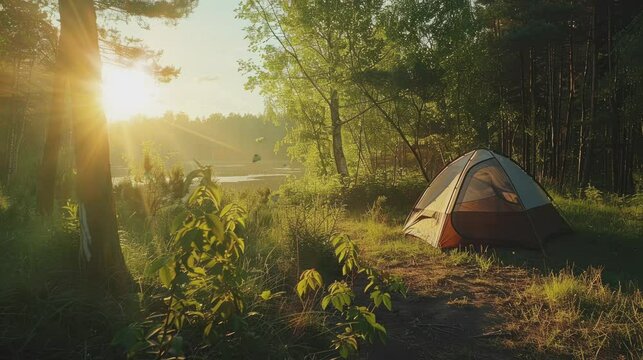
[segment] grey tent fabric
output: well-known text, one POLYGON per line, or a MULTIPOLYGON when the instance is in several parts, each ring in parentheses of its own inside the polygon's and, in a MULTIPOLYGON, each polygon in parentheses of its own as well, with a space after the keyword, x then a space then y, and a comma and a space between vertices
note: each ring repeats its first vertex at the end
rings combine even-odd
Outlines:
POLYGON ((445 217, 447 207, 456 186, 462 173, 472 156, 474 152, 470 152, 457 159, 439 173, 415 205, 413 210, 407 219, 406 224, 413 224, 412 228, 408 226, 408 234, 424 239, 433 245, 437 247, 437 242, 445 217))

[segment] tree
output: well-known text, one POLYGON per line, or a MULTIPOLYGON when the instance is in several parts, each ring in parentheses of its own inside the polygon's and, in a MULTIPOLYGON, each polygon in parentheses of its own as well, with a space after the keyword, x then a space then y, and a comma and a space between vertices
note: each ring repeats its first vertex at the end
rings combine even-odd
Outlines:
POLYGON ((30 101, 34 94, 39 90, 37 85, 41 80, 43 72, 39 69, 49 67, 52 62, 55 45, 55 39, 56 31, 49 21, 46 12, 36 3, 17 0, 5 0, 0 5, 0 145, 0 182, 9 187, 14 185, 14 175, 18 172, 18 168, 26 124, 26 115, 30 109, 35 107, 30 101))
MULTIPOLYGON (((363 113, 363 110, 353 104, 344 104, 350 93, 350 80, 345 61, 348 55, 348 33, 351 29, 350 22, 356 19, 365 19, 373 15, 373 11, 381 7, 381 1, 369 1, 362 4, 349 4, 340 0, 297 1, 292 2, 277 0, 248 0, 239 8, 239 15, 253 24, 247 29, 251 43, 251 50, 263 53, 264 62, 261 67, 251 64, 245 64, 245 70, 256 75, 249 80, 249 86, 260 86, 265 95, 280 96, 278 92, 284 87, 309 88, 327 108, 327 112, 324 116, 329 119, 332 153, 337 173, 345 180, 349 173, 344 147, 343 126, 363 113)), ((300 97, 294 100, 304 107, 309 101, 300 97)), ((310 121, 310 117, 302 113, 301 120, 310 121)))
MULTIPOLYGON (((101 62, 95 4, 93 0, 59 0, 60 30, 53 95, 52 110, 43 159, 39 204, 43 212, 50 213, 53 200, 53 189, 61 130, 61 119, 64 112, 64 97, 69 98, 76 171, 76 186, 79 205, 82 257, 90 278, 117 292, 125 292, 130 279, 120 247, 112 187, 106 120, 100 102, 101 62)), ((98 2, 103 10, 109 9, 126 14, 161 16, 183 16, 192 9, 197 1, 183 0, 173 3, 163 1, 149 2, 123 0, 98 2)))

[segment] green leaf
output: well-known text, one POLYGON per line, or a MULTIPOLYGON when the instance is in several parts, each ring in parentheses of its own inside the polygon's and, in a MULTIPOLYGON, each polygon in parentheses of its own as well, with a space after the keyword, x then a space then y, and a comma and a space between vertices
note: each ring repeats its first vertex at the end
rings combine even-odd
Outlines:
POLYGON ((272 292, 269 290, 264 290, 260 295, 261 298, 265 301, 269 300, 272 296, 272 292))
POLYGON ((208 323, 204 329, 204 337, 208 337, 211 331, 213 326, 213 322, 212 321, 208 323))
POLYGON ((135 324, 123 328, 117 331, 112 340, 110 344, 121 346, 128 351, 138 343, 144 339, 143 330, 135 324))
POLYGON ((307 283, 306 284, 306 279, 302 279, 304 280, 300 280, 296 286, 296 290, 299 297, 302 298, 304 295, 306 291, 306 287, 307 283))
POLYGON ((183 234, 179 239, 181 247, 185 252, 191 249, 193 244, 200 249, 202 246, 203 238, 203 234, 201 230, 193 228, 183 234))
POLYGON ((382 301, 382 297, 379 290, 375 290, 377 291, 373 291, 370 296, 374 303, 375 307, 379 307, 382 301))
POLYGON ((312 276, 315 281, 316 281, 316 285, 319 287, 321 287, 323 286, 323 282, 321 274, 316 271, 313 271, 312 276))
POLYGON ((168 288, 170 288, 175 276, 176 275, 174 269, 174 262, 168 262, 163 267, 159 269, 159 278, 161 282, 162 285, 168 288))
POLYGON ((171 255, 165 255, 156 259, 147 267, 145 271, 145 275, 151 275, 155 273, 160 269, 165 266, 168 262, 172 260, 173 256, 171 255))
POLYGON ((326 310, 330 301, 331 301, 331 297, 329 294, 322 299, 321 305, 323 310, 326 310))
POLYGON ((224 207, 220 212, 220 217, 224 218, 226 214, 233 208, 234 204, 229 204, 225 206, 224 207))
POLYGON ((183 339, 182 337, 177 335, 173 337, 170 346, 170 352, 174 354, 178 355, 183 353, 183 339))
POLYGON ((222 220, 218 215, 214 214, 208 214, 206 217, 208 221, 208 223, 211 227, 216 239, 220 244, 224 241, 225 229, 224 224, 222 220))
POLYGON ((389 293, 384 293, 382 296, 382 301, 385 307, 390 311, 392 310, 392 306, 391 297, 389 293))

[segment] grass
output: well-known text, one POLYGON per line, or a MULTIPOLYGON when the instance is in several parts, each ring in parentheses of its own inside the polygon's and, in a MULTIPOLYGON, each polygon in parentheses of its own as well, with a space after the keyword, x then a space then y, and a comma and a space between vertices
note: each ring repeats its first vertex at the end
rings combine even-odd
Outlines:
POLYGON ((377 266, 393 267, 398 264, 405 263, 413 263, 422 258, 443 256, 439 250, 420 241, 406 239, 401 234, 401 228, 397 226, 392 226, 385 223, 375 222, 368 218, 363 220, 348 218, 341 222, 339 227, 341 231, 347 234, 352 238, 357 240, 360 248, 368 259, 374 261, 377 266))
POLYGON ((640 359, 643 355, 643 299, 638 288, 625 291, 620 288, 614 289, 602 282, 600 269, 591 268, 576 276, 571 270, 564 270, 558 273, 535 279, 524 295, 525 304, 519 308, 522 318, 522 327, 529 329, 530 340, 539 350, 548 350, 581 359, 617 358, 622 355, 632 359, 640 359))
POLYGON ((575 231, 582 233, 590 233, 595 239, 616 238, 622 242, 632 242, 640 240, 640 234, 643 234, 643 204, 609 203, 570 198, 557 195, 553 195, 555 203, 562 211, 567 220, 572 224, 575 231))
MULTIPOLYGON (((643 357, 643 301, 637 286, 643 279, 642 255, 643 206, 629 202, 610 203, 556 197, 557 203, 577 233, 548 243, 546 259, 540 252, 514 249, 456 249, 444 252, 417 240, 404 238, 400 226, 403 217, 393 195, 376 196, 378 188, 374 186, 362 210, 344 209, 312 197, 290 198, 265 192, 230 195, 250 210, 246 230, 248 272, 253 275, 246 285, 285 294, 274 306, 258 303, 263 317, 255 323, 257 334, 265 332, 264 340, 243 339, 243 347, 293 357, 326 350, 329 329, 320 327, 320 314, 301 311, 301 305, 293 299, 292 286, 297 277, 297 257, 301 266, 309 266, 308 261, 321 261, 313 266, 323 268, 332 255, 323 258, 318 255, 329 248, 316 246, 331 233, 342 231, 355 240, 366 260, 375 267, 393 271, 411 281, 410 287, 422 292, 422 299, 444 297, 448 307, 465 311, 488 311, 503 315, 503 329, 515 335, 510 340, 493 343, 511 349, 525 349, 545 358, 550 355, 583 359, 624 357, 635 359, 643 357), (497 289, 503 291, 481 293, 482 289, 497 289), (303 205, 296 202, 300 198, 306 200, 303 205), (480 305, 489 299, 490 305, 480 305)), ((119 352, 110 345, 114 333, 160 304, 153 300, 158 284, 154 274, 147 274, 146 270, 155 258, 167 252, 167 236, 174 211, 161 212, 147 228, 122 215, 121 243, 128 266, 141 291, 122 299, 116 299, 87 283, 78 269, 78 238, 55 221, 44 221, 0 196, 0 273, 0 350, 3 356, 18 358, 114 358, 119 352)), ((476 353, 474 348, 462 348, 463 353, 476 353)), ((404 308, 401 299, 394 307, 404 308)))
POLYGON ((390 267, 405 263, 416 263, 421 259, 431 258, 432 260, 455 266, 474 265, 481 273, 485 273, 501 262, 494 253, 485 248, 479 251, 472 248, 454 249, 444 252, 417 239, 404 237, 400 228, 394 225, 373 221, 370 217, 366 217, 362 220, 356 219, 345 220, 341 225, 342 230, 359 241, 368 258, 373 259, 378 265, 390 267))
POLYGON ((86 358, 90 355, 105 358, 117 356, 110 347, 111 335, 116 328, 125 324, 135 312, 137 299, 133 298, 117 299, 88 283, 78 269, 78 238, 65 232, 58 223, 35 218, 16 229, 5 229, 0 237, 0 245, 3 249, 0 259, 0 314, 0 353, 9 358, 34 358, 47 359, 70 358, 86 358))
MULTIPOLYGON (((475 251, 471 249, 455 249, 443 252, 417 240, 403 237, 399 225, 375 221, 370 217, 352 217, 342 222, 341 228, 352 235, 366 256, 380 266, 400 270, 397 274, 409 281, 426 281, 434 277, 449 278, 451 266, 454 280, 466 273, 472 285, 487 284, 504 289, 506 298, 500 308, 494 299, 491 303, 493 311, 503 315, 503 332, 514 334, 510 339, 495 342, 496 346, 525 352, 536 358, 567 357, 578 359, 643 359, 643 300, 638 288, 643 270, 640 264, 643 246, 639 235, 643 233, 643 209, 642 205, 622 203, 617 204, 556 197, 557 204, 576 232, 572 235, 551 241, 546 248, 547 258, 541 252, 516 249, 495 249, 491 251, 475 251), (504 277, 510 268, 527 269, 521 277, 504 277), (422 271, 430 273, 425 276, 417 275, 422 271)), ((425 294, 460 294, 445 303, 450 306, 470 309, 473 300, 466 294, 462 295, 462 283, 454 283, 457 289, 450 289, 449 280, 435 283, 409 283, 410 287, 425 294), (435 290, 424 290, 433 286, 435 290)))

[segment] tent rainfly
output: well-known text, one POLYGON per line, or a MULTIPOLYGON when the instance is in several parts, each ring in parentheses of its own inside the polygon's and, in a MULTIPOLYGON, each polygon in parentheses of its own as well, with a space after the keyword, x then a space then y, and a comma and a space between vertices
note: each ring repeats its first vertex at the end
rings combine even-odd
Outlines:
POLYGON ((404 233, 424 240, 437 248, 451 248, 471 245, 516 246, 540 248, 549 237, 559 234, 570 232, 570 227, 553 206, 552 201, 539 184, 518 165, 510 159, 488 150, 474 150, 462 156, 451 163, 438 174, 415 205, 404 226, 404 233))

